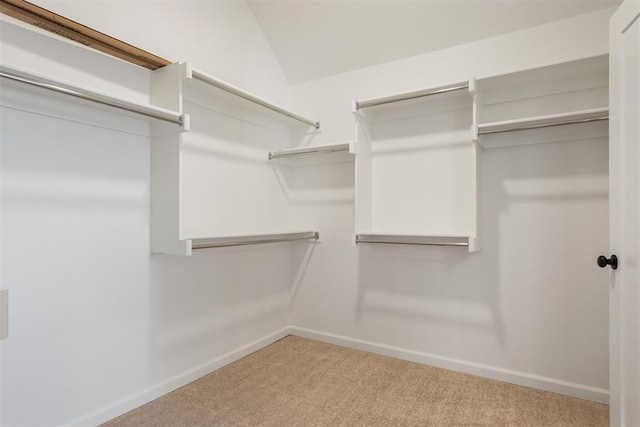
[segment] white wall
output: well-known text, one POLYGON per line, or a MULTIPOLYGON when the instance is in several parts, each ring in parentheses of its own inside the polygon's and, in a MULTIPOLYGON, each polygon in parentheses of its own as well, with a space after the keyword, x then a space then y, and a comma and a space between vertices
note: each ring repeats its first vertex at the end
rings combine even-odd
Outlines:
MULTIPOLYGON (((594 398, 606 399, 608 384, 608 274, 596 266, 595 259, 607 246, 608 166, 606 140, 567 142, 488 150, 483 153, 483 250, 473 255, 457 248, 352 245, 353 210, 352 199, 331 200, 327 198, 298 204, 299 214, 313 217, 324 236, 296 289, 292 310, 293 322, 298 327, 394 347, 423 354, 425 360, 453 362, 444 365, 477 373, 476 366, 483 365, 482 374, 513 371, 507 379, 525 383, 535 375, 552 388, 559 383, 576 383, 568 388, 594 398)), ((323 130, 313 144, 353 140, 355 121, 351 112, 351 101, 435 86, 478 76, 504 72, 606 53, 609 10, 602 11, 444 50, 293 86, 293 108, 313 106, 323 130)), ((353 166, 340 165, 312 173, 299 172, 297 187, 312 192, 320 185, 342 190, 353 187, 353 166)))
MULTIPOLYGON (((1 162, 0 282, 10 293, 10 338, 0 343, 1 394, 0 425, 62 425, 77 422, 95 425, 164 393, 280 336, 278 332, 288 323, 290 248, 286 244, 198 251, 190 258, 149 255, 149 229, 150 145, 147 123, 2 86, 0 118, 1 162)), ((146 7, 145 29, 122 35, 135 44, 138 35, 148 42, 159 42, 170 35, 180 41, 159 55, 189 60, 178 47, 187 45, 204 64, 199 67, 266 96, 287 100, 286 84, 248 8, 242 3, 199 2, 192 8, 161 1, 163 8, 157 11, 158 4, 140 3, 128 11, 114 7, 125 22, 132 22, 146 7), (206 31, 195 33, 186 24, 207 14, 229 24, 207 26, 206 31), (171 20, 179 13, 182 18, 170 32, 153 19, 171 20)), ((7 18, 2 21, 0 51, 1 61, 142 101, 148 99, 149 71, 35 30, 7 18)), ((105 3, 96 17, 113 25, 105 3)), ((77 1, 62 6, 83 9, 77 1)))

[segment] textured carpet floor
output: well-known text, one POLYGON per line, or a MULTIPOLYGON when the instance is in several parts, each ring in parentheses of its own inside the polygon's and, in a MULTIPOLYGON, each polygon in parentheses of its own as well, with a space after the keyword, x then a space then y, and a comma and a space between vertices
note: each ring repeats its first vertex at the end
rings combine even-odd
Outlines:
POLYGON ((293 336, 289 336, 257 352, 105 424, 109 427, 130 426, 406 426, 608 426, 608 406, 577 399, 400 360, 293 336))

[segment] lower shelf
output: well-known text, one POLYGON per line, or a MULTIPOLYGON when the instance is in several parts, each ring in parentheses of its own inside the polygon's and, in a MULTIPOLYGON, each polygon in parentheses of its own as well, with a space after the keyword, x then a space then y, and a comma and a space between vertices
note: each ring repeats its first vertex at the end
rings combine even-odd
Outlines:
POLYGON ((468 236, 425 235, 394 234, 380 233, 357 233, 355 236, 355 243, 360 244, 364 243, 371 244, 392 244, 415 245, 438 246, 452 246, 469 247, 470 251, 476 251, 476 238, 468 236))
POLYGON ((319 231, 303 231, 298 232, 271 234, 250 235, 198 238, 190 239, 192 249, 200 249, 250 245, 283 242, 307 240, 319 240, 319 231))

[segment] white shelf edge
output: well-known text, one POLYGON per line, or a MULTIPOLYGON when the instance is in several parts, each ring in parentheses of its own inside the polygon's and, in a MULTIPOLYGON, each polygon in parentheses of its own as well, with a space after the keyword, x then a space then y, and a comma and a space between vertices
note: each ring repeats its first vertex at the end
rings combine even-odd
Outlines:
POLYGON ((296 231, 294 232, 283 232, 271 234, 238 235, 228 236, 221 236, 197 238, 188 238, 191 242, 191 246, 192 250, 233 246, 240 246, 271 243, 295 241, 308 240, 319 240, 319 231, 296 231))
POLYGON ((281 150, 268 153, 268 159, 273 160, 285 158, 293 158, 301 156, 320 155, 345 152, 349 154, 353 154, 353 143, 349 142, 350 143, 342 143, 312 146, 301 148, 294 148, 281 150))
POLYGON ((498 73, 499 74, 493 74, 477 76, 474 79, 480 84, 484 81, 492 79, 507 77, 517 74, 535 71, 543 69, 548 68, 565 65, 569 63, 582 61, 595 60, 609 56, 608 53, 602 53, 602 54, 583 56, 576 58, 568 60, 557 62, 551 62, 542 64, 538 66, 525 68, 519 68, 511 71, 498 73))
POLYGON ((31 71, 15 66, 4 64, 0 64, 0 77, 20 82, 65 95, 117 109, 159 120, 165 121, 183 126, 184 117, 180 112, 172 111, 167 109, 112 96, 104 92, 91 88, 31 71))
POLYGON ((483 136, 506 132, 527 130, 555 126, 602 120, 607 120, 609 112, 608 107, 600 108, 548 115, 488 123, 482 123, 477 125, 477 136, 483 136))
POLYGON ((372 98, 358 101, 354 101, 353 107, 354 111, 361 109, 375 106, 385 104, 403 101, 423 97, 455 91, 462 90, 467 90, 469 87, 469 81, 465 81, 452 83, 448 84, 419 90, 380 97, 372 98))
POLYGON ((320 123, 302 116, 259 97, 199 70, 192 68, 191 74, 191 78, 218 88, 273 111, 297 121, 301 122, 309 126, 319 129, 320 127, 320 123))
POLYGON ((152 238, 151 247, 151 254, 160 254, 182 256, 188 256, 192 255, 192 241, 188 239, 177 239, 170 241, 170 239, 164 239, 160 241, 156 241, 157 239, 152 238))

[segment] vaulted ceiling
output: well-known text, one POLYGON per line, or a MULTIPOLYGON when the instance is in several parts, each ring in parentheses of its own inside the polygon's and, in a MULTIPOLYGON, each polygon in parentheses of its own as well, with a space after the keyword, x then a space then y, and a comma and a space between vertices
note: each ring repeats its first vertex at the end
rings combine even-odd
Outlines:
POLYGON ((251 9, 290 83, 295 83, 383 63, 534 26, 618 5, 622 0, 377 0, 357 1, 353 0, 248 0, 251 9))

